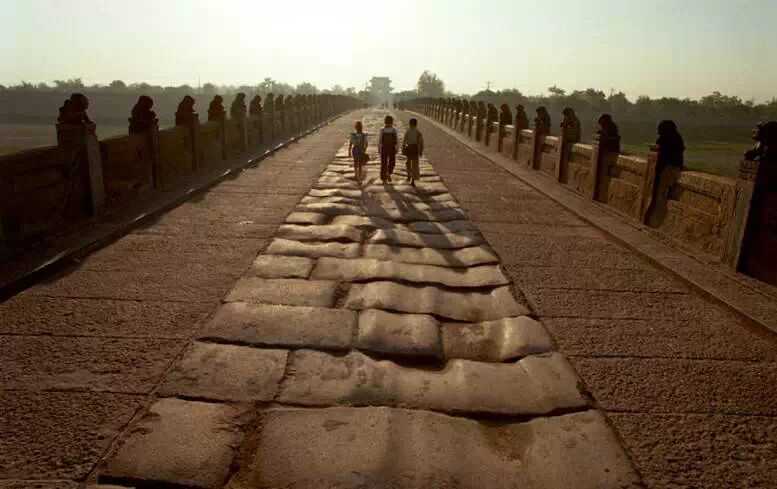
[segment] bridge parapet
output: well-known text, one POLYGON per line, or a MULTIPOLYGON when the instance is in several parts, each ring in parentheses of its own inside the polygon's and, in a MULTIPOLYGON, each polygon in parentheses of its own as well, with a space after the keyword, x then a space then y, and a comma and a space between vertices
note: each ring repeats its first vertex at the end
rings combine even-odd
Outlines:
POLYGON ((252 100, 251 115, 246 114, 245 99, 235 100, 228 115, 217 95, 209 108, 208 121, 201 124, 192 97, 186 96, 177 109, 175 127, 159 129, 156 116, 151 109, 154 101, 143 95, 133 110, 128 135, 98 140, 95 125, 87 117, 88 99, 80 94, 73 94, 62 107, 57 127, 58 145, 0 156, 0 256, 6 255, 30 242, 43 238, 71 224, 103 212, 117 209, 155 189, 173 186, 189 175, 213 167, 228 158, 263 146, 279 143, 283 138, 304 132, 337 115, 363 106, 360 101, 352 97, 331 95, 298 95, 285 104, 269 95, 263 108, 260 98, 252 100))
POLYGON ((539 110, 533 129, 529 129, 521 106, 517 107, 515 125, 507 124, 507 114, 494 123, 493 110, 489 117, 483 102, 465 101, 457 107, 441 99, 419 99, 405 103, 409 109, 421 112, 478 143, 483 150, 496 153, 542 173, 570 189, 615 211, 626 219, 645 225, 708 262, 725 264, 734 269, 744 271, 777 285, 777 261, 773 258, 777 248, 777 151, 763 148, 777 148, 776 134, 777 122, 762 123, 758 143, 740 164, 740 174, 736 179, 686 169, 682 165, 682 149, 651 145, 647 157, 621 154, 617 128, 608 115, 601 117, 602 128, 590 144, 581 144, 579 123, 571 109, 567 109, 558 135, 550 135, 550 117, 539 110))

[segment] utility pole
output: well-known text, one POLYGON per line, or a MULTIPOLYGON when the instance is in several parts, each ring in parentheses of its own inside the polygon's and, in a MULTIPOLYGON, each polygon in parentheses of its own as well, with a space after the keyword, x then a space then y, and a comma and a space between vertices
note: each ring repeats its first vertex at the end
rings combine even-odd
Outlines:
POLYGON ((487 81, 486 84, 487 84, 487 88, 486 91, 490 91, 490 87, 493 82, 489 81, 487 81))

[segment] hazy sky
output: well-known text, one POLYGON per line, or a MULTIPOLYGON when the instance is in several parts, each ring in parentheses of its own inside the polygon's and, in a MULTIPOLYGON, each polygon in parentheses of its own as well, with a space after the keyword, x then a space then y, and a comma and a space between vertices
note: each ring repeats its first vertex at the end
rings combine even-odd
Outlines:
POLYGON ((114 79, 168 85, 205 83, 254 85, 267 76, 293 84, 308 80, 321 88, 338 84, 360 88, 373 75, 392 77, 395 89, 411 89, 424 68, 436 72, 453 92, 470 93, 484 88, 489 80, 496 89, 516 87, 528 94, 542 93, 553 84, 569 90, 591 87, 622 90, 628 95, 698 97, 716 90, 762 101, 777 96, 777 62, 774 55, 777 44, 777 0, 388 0, 372 1, 306 0, 0 0, 0 84, 82 77, 88 83, 107 83, 114 79))

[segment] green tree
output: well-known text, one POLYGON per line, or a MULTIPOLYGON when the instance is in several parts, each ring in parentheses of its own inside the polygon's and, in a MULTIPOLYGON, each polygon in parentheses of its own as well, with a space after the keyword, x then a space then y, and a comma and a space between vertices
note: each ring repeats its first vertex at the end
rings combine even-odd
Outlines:
POLYGON ((309 82, 302 82, 296 86, 295 90, 296 94, 317 94, 319 91, 316 86, 309 82))
POLYGON ((438 98, 443 96, 445 92, 445 83, 434 74, 427 70, 425 70, 421 75, 417 83, 417 92, 419 97, 427 97, 438 98))
POLYGON ((208 95, 215 95, 218 91, 217 87, 212 83, 208 82, 203 85, 202 86, 202 93, 208 95))
POLYGON ((551 97, 562 97, 566 94, 566 90, 562 89, 555 85, 554 85, 550 87, 549 86, 548 91, 551 97))
POLYGON ((276 82, 270 77, 265 77, 263 81, 259 84, 260 91, 264 93, 274 92, 274 87, 276 82))
POLYGON ((113 91, 125 91, 127 90, 127 86, 125 82, 121 80, 113 80, 107 87, 113 91))

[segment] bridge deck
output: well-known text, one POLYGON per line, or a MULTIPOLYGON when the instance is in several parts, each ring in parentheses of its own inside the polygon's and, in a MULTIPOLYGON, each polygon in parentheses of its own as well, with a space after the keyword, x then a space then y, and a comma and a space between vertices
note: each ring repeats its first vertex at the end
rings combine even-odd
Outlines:
MULTIPOLYGON (((428 145, 419 188, 355 184, 342 145, 351 122, 344 118, 217 187, 0 305, 0 479, 63 481, 53 486, 100 477, 119 484, 162 483, 191 487, 306 487, 432 487, 434 481, 442 487, 637 487, 632 464, 650 487, 766 487, 777 482, 777 408, 772 387, 777 374, 777 345, 733 315, 654 267, 435 127, 421 125, 428 145), (610 424, 627 450, 621 450, 610 424)), ((368 114, 368 132, 377 133, 378 114, 368 114)), ((374 150, 369 178, 377 177, 374 150)))

